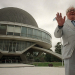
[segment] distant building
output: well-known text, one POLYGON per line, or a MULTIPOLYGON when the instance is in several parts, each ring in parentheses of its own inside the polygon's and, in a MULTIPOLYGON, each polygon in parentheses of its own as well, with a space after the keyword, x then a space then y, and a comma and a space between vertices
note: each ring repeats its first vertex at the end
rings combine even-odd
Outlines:
POLYGON ((6 7, 8 8, 4 8, 0 9, 0 63, 26 63, 28 61, 26 57, 27 53, 30 52, 30 54, 34 54, 32 53, 38 51, 40 55, 41 52, 39 48, 45 49, 47 50, 51 48, 52 44, 51 40, 52 38, 50 34, 51 33, 49 33, 46 31, 38 27, 38 26, 34 18, 27 12, 21 9, 13 7, 6 7))

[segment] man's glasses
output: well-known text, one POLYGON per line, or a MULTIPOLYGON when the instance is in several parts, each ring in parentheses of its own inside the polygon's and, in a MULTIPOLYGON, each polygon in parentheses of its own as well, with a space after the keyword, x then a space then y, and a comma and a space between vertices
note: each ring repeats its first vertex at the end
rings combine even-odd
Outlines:
POLYGON ((72 11, 75 12, 75 9, 69 9, 67 12, 67 13, 72 11))

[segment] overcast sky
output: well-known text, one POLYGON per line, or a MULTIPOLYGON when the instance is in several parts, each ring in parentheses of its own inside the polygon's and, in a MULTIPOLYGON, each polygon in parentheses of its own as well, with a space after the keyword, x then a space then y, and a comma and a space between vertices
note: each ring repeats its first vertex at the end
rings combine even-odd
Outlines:
POLYGON ((41 28, 49 32, 52 36, 52 48, 51 48, 54 52, 54 47, 58 41, 59 43, 60 41, 60 39, 54 37, 54 31, 57 25, 57 22, 55 21, 53 21, 53 19, 56 15, 57 12, 61 12, 63 16, 65 16, 65 12, 68 7, 73 5, 74 7, 75 5, 75 0, 0 0, 0 8, 9 7, 17 7, 22 9, 30 13, 36 21, 39 27, 40 28, 41 28))

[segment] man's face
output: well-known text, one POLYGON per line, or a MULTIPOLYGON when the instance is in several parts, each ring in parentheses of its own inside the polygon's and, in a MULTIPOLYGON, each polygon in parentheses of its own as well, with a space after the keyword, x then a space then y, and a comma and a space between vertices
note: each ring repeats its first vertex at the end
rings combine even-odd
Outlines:
POLYGON ((75 20, 75 8, 72 8, 68 10, 66 14, 68 19, 71 20, 75 20))

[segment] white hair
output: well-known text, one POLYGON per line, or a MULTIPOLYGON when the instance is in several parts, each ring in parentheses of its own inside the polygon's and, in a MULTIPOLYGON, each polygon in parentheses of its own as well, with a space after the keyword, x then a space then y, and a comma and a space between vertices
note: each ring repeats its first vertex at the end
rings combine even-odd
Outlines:
POLYGON ((66 11, 66 15, 67 13, 71 8, 75 8, 74 6, 70 6, 66 11))

